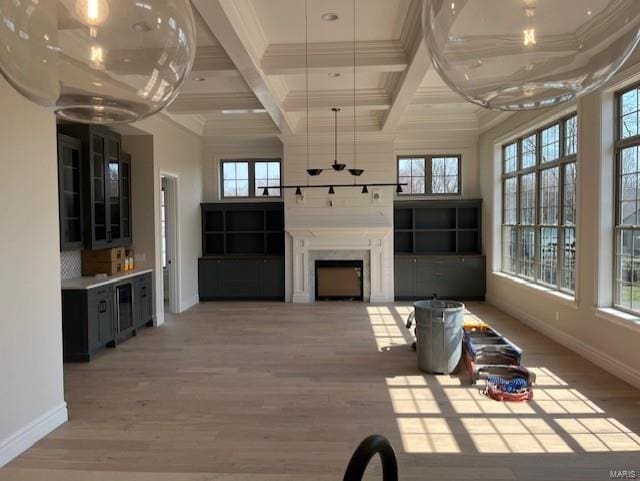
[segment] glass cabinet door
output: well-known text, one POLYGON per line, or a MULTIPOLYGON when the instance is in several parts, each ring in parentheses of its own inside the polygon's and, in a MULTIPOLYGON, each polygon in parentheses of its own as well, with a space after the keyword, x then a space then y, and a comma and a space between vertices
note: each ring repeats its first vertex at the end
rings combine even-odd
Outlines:
POLYGON ((60 211, 60 222, 61 246, 63 250, 81 247, 82 241, 81 196, 81 142, 73 138, 61 135, 58 140, 60 211))
POLYGON ((131 240, 131 208, 130 185, 130 157, 126 154, 122 154, 122 161, 120 165, 121 173, 121 224, 122 240, 131 240))
POLYGON ((108 229, 107 222, 107 206, 105 188, 106 160, 105 149, 105 140, 102 136, 92 135, 92 168, 93 198, 93 216, 94 220, 93 233, 94 242, 106 242, 108 229))
POLYGON ((108 237, 109 242, 114 242, 120 240, 122 236, 121 225, 121 181, 120 158, 120 144, 114 139, 109 139, 108 142, 108 180, 107 185, 108 191, 109 213, 109 230, 110 234, 108 237))

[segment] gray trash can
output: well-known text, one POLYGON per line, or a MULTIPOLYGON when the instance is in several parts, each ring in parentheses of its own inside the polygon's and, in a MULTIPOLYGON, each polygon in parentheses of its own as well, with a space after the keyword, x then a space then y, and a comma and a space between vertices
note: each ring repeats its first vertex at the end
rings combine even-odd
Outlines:
POLYGON ((464 304, 457 302, 435 299, 433 300, 418 301, 414 304, 415 312, 418 368, 423 371, 436 374, 449 374, 455 370, 461 358, 462 352, 462 342, 463 334, 462 329, 464 313, 464 304))

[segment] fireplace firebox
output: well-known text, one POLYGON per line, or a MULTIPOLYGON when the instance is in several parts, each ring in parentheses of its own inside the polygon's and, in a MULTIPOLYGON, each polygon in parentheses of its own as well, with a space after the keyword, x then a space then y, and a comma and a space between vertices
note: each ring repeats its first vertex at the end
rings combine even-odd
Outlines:
POLYGON ((363 301, 363 260, 315 260, 315 300, 344 300, 363 301))

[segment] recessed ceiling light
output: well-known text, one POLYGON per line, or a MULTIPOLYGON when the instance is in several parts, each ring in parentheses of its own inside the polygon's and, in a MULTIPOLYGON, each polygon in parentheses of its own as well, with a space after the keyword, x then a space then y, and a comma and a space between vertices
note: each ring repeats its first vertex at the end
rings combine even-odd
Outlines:
POLYGON ((334 78, 340 77, 342 75, 338 72, 330 72, 328 75, 329 77, 334 78))
POLYGON ((198 82, 202 82, 206 80, 204 77, 193 77, 193 79, 191 80, 198 82))
POLYGON ((326 13, 321 16, 322 20, 329 22, 337 21, 336 20, 340 17, 335 13, 333 13, 329 12, 331 13, 326 13))

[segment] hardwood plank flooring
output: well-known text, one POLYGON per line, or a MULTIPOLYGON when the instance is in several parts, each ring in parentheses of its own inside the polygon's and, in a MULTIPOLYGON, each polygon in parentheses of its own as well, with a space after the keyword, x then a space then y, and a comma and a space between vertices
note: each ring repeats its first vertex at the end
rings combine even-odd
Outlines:
MULTIPOLYGON (((340 481, 349 458, 358 441, 373 432, 388 436, 398 455, 401 480, 445 479, 450 480, 607 480, 610 470, 635 469, 640 477, 640 392, 494 308, 481 304, 469 304, 469 314, 487 321, 525 349, 524 362, 538 373, 534 401, 517 404, 495 402, 483 396, 479 387, 468 385, 464 375, 433 376, 420 373, 408 344, 412 339, 403 322, 410 308, 407 304, 372 306, 360 303, 322 303, 310 305, 256 303, 204 303, 179 316, 168 316, 165 327, 145 330, 114 350, 106 350, 91 364, 65 364, 65 391, 71 420, 1 470, 0 481, 259 481, 340 481)), ((381 479, 379 463, 375 461, 366 479, 381 479)))

